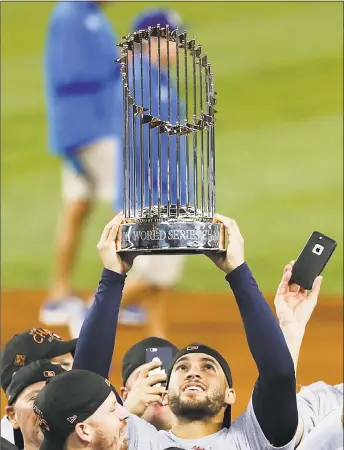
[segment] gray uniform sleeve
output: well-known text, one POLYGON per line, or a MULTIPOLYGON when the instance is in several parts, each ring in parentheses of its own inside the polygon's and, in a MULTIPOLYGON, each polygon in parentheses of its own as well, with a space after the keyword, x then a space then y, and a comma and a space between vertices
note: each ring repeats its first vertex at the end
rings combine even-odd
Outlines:
POLYGON ((302 388, 301 390, 297 395, 298 410, 299 414, 299 419, 302 420, 304 429, 301 443, 305 438, 313 429, 320 422, 332 411, 337 408, 343 407, 343 383, 333 386, 321 381, 302 388))
POLYGON ((233 437, 237 444, 237 448, 242 449, 250 448, 250 450, 294 450, 295 446, 295 437, 287 444, 282 447, 275 447, 267 440, 259 424, 255 414, 251 398, 246 412, 235 421, 232 426, 233 437))
POLYGON ((144 420, 136 416, 131 414, 127 420, 127 428, 128 446, 128 450, 155 450, 157 447, 158 432, 155 427, 150 424, 144 420))
POLYGON ((327 415, 304 440, 298 448, 298 450, 339 450, 343 448, 343 407, 338 407, 327 415))

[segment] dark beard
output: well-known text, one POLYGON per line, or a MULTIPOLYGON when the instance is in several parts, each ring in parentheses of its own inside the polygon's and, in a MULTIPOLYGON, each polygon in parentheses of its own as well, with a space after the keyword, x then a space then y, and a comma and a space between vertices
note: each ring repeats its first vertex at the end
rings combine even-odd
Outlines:
POLYGON ((216 416, 220 412, 224 405, 224 398, 225 396, 223 392, 218 390, 213 392, 212 398, 207 397, 201 401, 189 401, 185 402, 180 399, 179 395, 169 395, 168 399, 170 408, 174 415, 179 419, 184 420, 188 422, 199 421, 212 417, 216 416))

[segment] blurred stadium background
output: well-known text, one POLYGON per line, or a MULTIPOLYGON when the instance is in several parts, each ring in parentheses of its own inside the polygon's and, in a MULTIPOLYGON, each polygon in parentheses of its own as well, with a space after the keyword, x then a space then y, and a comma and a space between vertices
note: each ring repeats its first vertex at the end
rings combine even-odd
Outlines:
MULTIPOLYGON (((302 384, 324 378, 329 382, 339 382, 342 371, 343 213, 343 8, 341 3, 313 2, 153 2, 179 11, 188 30, 206 50, 214 71, 218 103, 216 138, 217 146, 217 211, 237 219, 245 238, 247 259, 262 289, 267 295, 275 292, 284 265, 296 257, 312 231, 320 231, 338 240, 338 248, 325 272, 320 304, 311 323, 301 358, 300 375, 302 384)), ((6 2, 1 4, 1 81, 2 225, 1 229, 2 301, 2 345, 14 333, 36 325, 37 309, 48 285, 52 266, 52 244, 60 202, 60 180, 59 161, 46 152, 46 125, 42 73, 42 57, 47 24, 54 2, 6 2)), ((171 294, 170 338, 179 346, 197 337, 222 350, 233 363, 234 379, 248 380, 237 413, 244 407, 253 385, 255 370, 248 351, 237 310, 220 291, 228 289, 220 274, 203 256, 189 257, 184 278, 178 289, 189 292, 176 298, 171 294), (206 291, 195 297, 190 296, 193 291, 206 291), (196 326, 201 320, 204 325, 201 332, 196 326)), ((74 282, 81 291, 93 291, 97 285, 101 267, 96 251, 96 244, 103 226, 112 213, 108 208, 100 207, 90 220, 74 282)), ((130 21, 137 12, 153 4, 146 2, 116 2, 107 4, 107 14, 112 21, 119 37, 128 31, 130 21)), ((114 368, 119 367, 121 355, 144 331, 121 328, 117 339, 118 347, 114 368)), ((56 330, 66 337, 66 330, 56 330)))

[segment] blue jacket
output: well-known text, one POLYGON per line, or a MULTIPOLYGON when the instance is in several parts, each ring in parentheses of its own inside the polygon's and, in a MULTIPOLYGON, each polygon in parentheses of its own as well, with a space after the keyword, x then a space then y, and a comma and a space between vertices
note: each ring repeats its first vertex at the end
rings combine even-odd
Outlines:
POLYGON ((52 152, 63 157, 70 159, 78 166, 75 150, 104 136, 118 135, 122 131, 121 116, 122 105, 118 93, 120 76, 118 64, 112 63, 119 53, 116 44, 116 39, 110 23, 102 12, 96 2, 89 2, 60 2, 55 7, 49 24, 46 44, 44 65, 49 136, 49 147, 52 152))

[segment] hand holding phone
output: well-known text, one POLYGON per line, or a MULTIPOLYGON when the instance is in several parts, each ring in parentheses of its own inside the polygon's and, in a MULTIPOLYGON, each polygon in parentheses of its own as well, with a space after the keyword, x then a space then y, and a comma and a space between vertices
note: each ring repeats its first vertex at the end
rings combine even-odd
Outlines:
MULTIPOLYGON (((154 369, 153 369, 148 372, 148 376, 159 375, 164 374, 166 373, 165 369, 160 368, 162 367, 158 367, 154 369)), ((162 363, 159 358, 155 357, 156 358, 153 358, 152 362, 161 363, 162 363)), ((164 386, 167 384, 165 383, 157 383, 153 386, 164 386)))
POLYGON ((312 288, 315 278, 321 274, 333 253, 337 245, 336 241, 319 232, 313 232, 304 247, 294 265, 292 271, 292 275, 289 284, 296 284, 307 290, 313 289, 312 288))
POLYGON ((287 343, 293 357, 297 358, 300 349, 296 347, 302 340, 306 326, 317 304, 318 298, 320 291, 322 281, 322 277, 318 276, 313 283, 312 290, 308 291, 298 285, 289 283, 292 273, 294 263, 293 261, 285 266, 283 273, 282 279, 278 287, 274 302, 278 319, 287 343))
POLYGON ((165 387, 161 385, 166 381, 166 373, 161 373, 149 375, 150 372, 157 370, 161 371, 160 366, 161 362, 152 361, 143 365, 125 401, 124 405, 128 411, 140 417, 142 416, 150 404, 155 403, 162 405, 162 396, 165 391, 165 387))
MULTIPOLYGON (((167 373, 172 363, 173 359, 173 353, 171 347, 157 347, 153 348, 146 348, 146 364, 154 361, 157 359, 161 361, 161 367, 150 371, 149 375, 154 374, 158 374, 167 373)), ((161 385, 166 386, 166 382, 161 385)))

